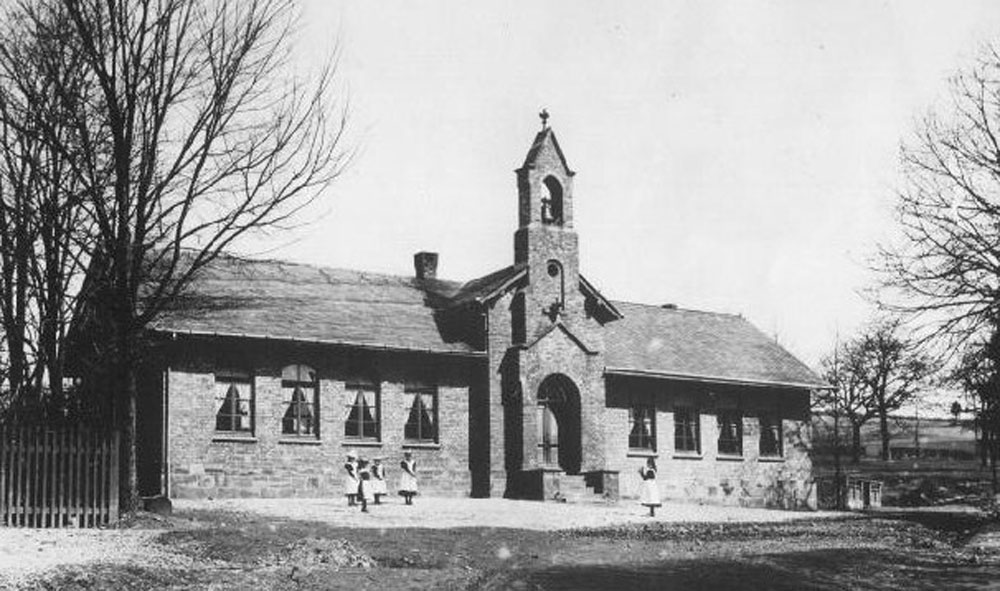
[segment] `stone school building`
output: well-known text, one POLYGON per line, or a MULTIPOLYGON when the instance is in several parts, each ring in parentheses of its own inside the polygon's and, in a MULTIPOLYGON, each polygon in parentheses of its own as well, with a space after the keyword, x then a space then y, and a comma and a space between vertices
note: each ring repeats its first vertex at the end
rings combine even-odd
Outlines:
POLYGON ((470 281, 450 281, 437 276, 438 254, 417 252, 413 276, 395 276, 269 260, 222 257, 203 271, 186 296, 153 328, 163 360, 144 371, 139 412, 141 494, 177 497, 339 497, 345 455, 385 458, 390 489, 395 491, 399 460, 407 450, 416 458, 421 491, 428 494, 539 499, 636 498, 640 488, 639 467, 655 457, 663 498, 739 505, 802 508, 815 506, 808 422, 810 390, 825 385, 806 366, 740 316, 609 300, 580 271, 574 217, 573 174, 552 130, 543 124, 516 175, 519 226, 514 233, 513 264, 470 281))

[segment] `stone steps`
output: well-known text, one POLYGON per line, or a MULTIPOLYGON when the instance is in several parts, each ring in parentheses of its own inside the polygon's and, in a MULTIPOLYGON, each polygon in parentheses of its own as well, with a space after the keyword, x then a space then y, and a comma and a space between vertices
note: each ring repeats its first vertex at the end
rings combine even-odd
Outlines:
POLYGON ((565 502, 577 504, 586 503, 603 504, 606 502, 602 495, 595 493, 593 489, 588 486, 584 476, 580 475, 561 475, 559 478, 559 495, 565 502))

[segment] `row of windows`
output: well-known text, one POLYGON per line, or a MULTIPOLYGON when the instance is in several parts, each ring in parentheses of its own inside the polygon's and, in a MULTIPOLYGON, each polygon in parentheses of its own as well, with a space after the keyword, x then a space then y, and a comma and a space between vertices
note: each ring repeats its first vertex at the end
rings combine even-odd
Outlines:
MULTIPOLYGON (((319 437, 319 383, 314 369, 303 365, 292 365, 283 369, 281 382, 284 410, 281 423, 281 435, 304 437, 319 437)), ((249 373, 224 372, 216 374, 215 390, 216 406, 216 432, 235 434, 253 434, 255 427, 255 401, 252 377, 249 373)), ((381 415, 381 398, 377 387, 372 384, 348 384, 345 391, 343 429, 344 438, 362 441, 380 441, 382 436, 381 415)), ((437 419, 438 397, 436 387, 414 386, 405 389, 406 402, 409 412, 404 428, 404 440, 419 443, 438 443, 437 419)))
MULTIPOLYGON (((653 406, 645 405, 635 405, 630 408, 629 447, 634 450, 656 451, 656 431, 655 410, 653 406)), ((701 453, 700 415, 695 408, 681 407, 674 410, 674 447, 676 452, 701 453)), ((722 410, 717 413, 718 432, 717 449, 719 454, 738 456, 743 455, 743 416, 739 410, 722 410)), ((761 413, 759 417, 760 432, 759 445, 759 455, 765 457, 779 457, 783 455, 782 430, 780 417, 772 413, 761 413)))

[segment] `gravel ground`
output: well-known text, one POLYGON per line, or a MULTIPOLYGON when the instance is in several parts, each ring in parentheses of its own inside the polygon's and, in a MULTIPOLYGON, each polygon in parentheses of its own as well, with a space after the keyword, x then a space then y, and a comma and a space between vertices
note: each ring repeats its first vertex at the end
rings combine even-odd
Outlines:
POLYGON ((833 512, 798 512, 687 504, 664 504, 651 519, 647 509, 630 500, 615 504, 563 504, 501 499, 435 498, 418 498, 413 506, 407 506, 397 499, 380 506, 369 505, 369 514, 361 513, 357 507, 349 508, 343 499, 262 499, 178 500, 174 506, 177 511, 205 510, 247 512, 279 518, 326 522, 337 526, 379 528, 419 527, 424 528, 484 527, 500 527, 547 531, 637 523, 668 522, 730 523, 753 522, 783 522, 797 519, 839 516, 844 514, 833 512))
MULTIPOLYGON (((452 499, 419 497, 413 506, 405 506, 398 498, 379 506, 371 506, 368 515, 347 506, 343 499, 271 499, 177 500, 174 506, 176 513, 191 514, 200 511, 245 513, 274 518, 324 522, 334 526, 383 529, 408 528, 496 527, 546 531, 613 526, 631 523, 680 522, 723 523, 758 522, 782 522, 798 519, 840 515, 836 513, 812 513, 711 506, 668 504, 661 508, 654 519, 645 514, 646 508, 628 500, 616 505, 590 504, 561 504, 499 499, 452 499)), ((192 559, 169 551, 152 541, 166 529, 159 529, 155 521, 144 525, 150 529, 65 530, 44 530, 0 528, 0 588, 16 588, 31 577, 62 567, 91 563, 155 565, 182 568, 192 559)))
POLYGON ((163 531, 159 530, 33 529, 0 527, 0 588, 16 588, 30 577, 59 567, 99 562, 123 564, 136 560, 145 562, 152 561, 179 567, 190 562, 189 558, 161 550, 152 540, 163 531))

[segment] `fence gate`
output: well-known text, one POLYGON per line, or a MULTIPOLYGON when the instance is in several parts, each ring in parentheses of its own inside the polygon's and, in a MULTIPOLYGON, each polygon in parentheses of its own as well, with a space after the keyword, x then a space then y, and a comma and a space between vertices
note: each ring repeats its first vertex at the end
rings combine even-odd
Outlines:
POLYGON ((117 521, 119 500, 118 488, 119 434, 80 427, 54 429, 45 427, 0 428, 0 525, 26 527, 97 527, 117 521))

